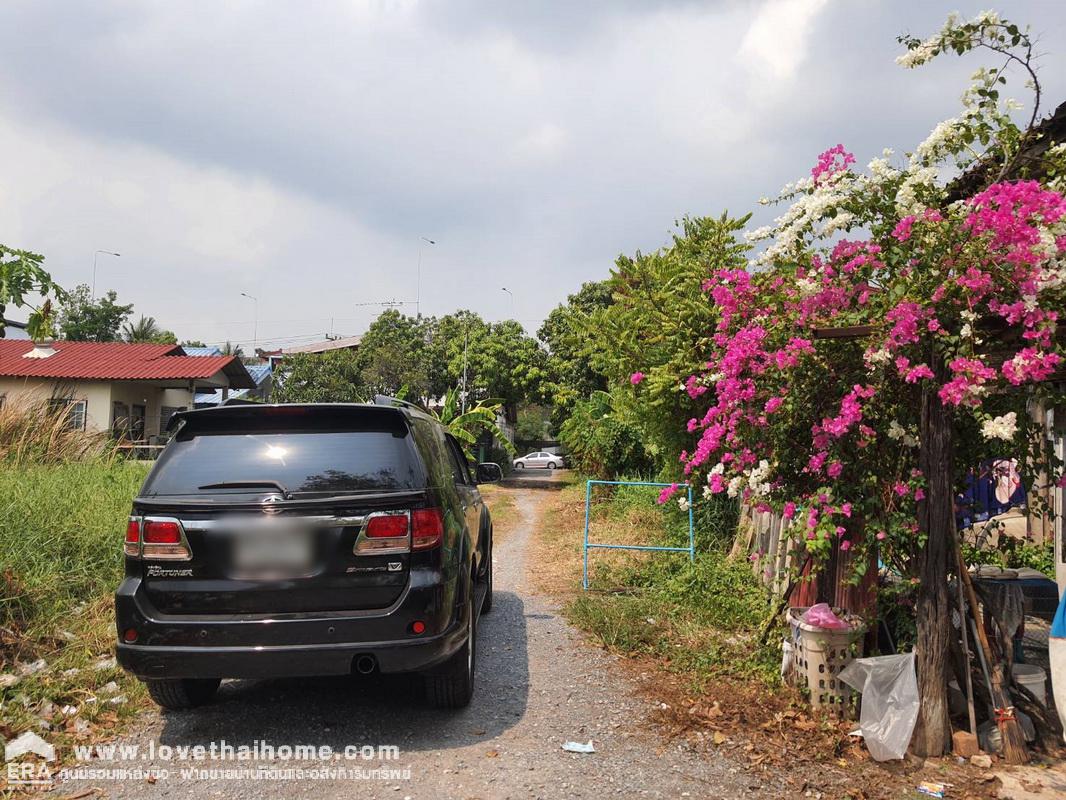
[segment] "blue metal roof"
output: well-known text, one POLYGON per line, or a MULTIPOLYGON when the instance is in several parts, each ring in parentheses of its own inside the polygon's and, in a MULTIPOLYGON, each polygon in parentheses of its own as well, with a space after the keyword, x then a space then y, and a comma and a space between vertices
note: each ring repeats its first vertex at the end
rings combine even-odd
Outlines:
POLYGON ((205 347, 183 346, 182 347, 187 356, 198 356, 202 357, 223 355, 220 348, 211 346, 205 347))
MULTIPOLYGON (((257 365, 246 365, 247 370, 258 388, 267 379, 271 374, 271 364, 259 364, 257 365)), ((222 401, 222 389, 211 392, 199 392, 194 395, 194 405, 220 405, 222 401)), ((231 389, 228 394, 228 398, 235 399, 245 397, 249 390, 245 389, 231 389)))

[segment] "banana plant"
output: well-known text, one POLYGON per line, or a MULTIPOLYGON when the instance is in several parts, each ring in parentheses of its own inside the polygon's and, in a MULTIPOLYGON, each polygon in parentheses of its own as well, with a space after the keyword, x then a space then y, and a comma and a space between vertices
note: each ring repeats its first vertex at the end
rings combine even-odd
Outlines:
POLYGON ((496 422, 498 414, 504 403, 497 399, 486 399, 481 401, 474 407, 462 413, 459 401, 459 393, 457 389, 451 389, 446 394, 440 412, 430 411, 470 453, 482 432, 488 431, 512 457, 517 454, 514 446, 496 422))

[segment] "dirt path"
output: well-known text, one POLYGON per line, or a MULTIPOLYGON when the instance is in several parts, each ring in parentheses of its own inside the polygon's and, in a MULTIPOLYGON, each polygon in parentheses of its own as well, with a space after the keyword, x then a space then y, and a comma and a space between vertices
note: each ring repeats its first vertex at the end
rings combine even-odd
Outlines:
MULTIPOLYGON (((495 549, 496 593, 494 610, 482 618, 478 646, 478 687, 472 706, 459 713, 426 709, 406 678, 369 682, 346 679, 226 683, 216 704, 193 712, 154 714, 128 742, 147 749, 150 741, 173 747, 223 741, 236 747, 256 743, 329 745, 337 753, 349 745, 397 745, 401 751, 399 761, 280 762, 142 761, 127 766, 168 768, 170 775, 150 785, 146 780, 69 782, 56 791, 65 796, 95 785, 112 797, 225 798, 296 797, 479 798, 705 797, 780 796, 780 787, 761 785, 726 758, 697 755, 684 746, 661 739, 645 721, 652 710, 608 654, 584 642, 547 601, 534 593, 530 582, 529 543, 539 524, 538 489, 513 489, 518 521, 495 549), (257 763, 279 768, 410 768, 410 778, 264 780, 182 777, 181 769, 254 769, 257 763), (563 741, 591 741, 598 751, 586 756, 561 751, 563 741)), ((94 762, 94 766, 121 767, 121 763, 94 762)))

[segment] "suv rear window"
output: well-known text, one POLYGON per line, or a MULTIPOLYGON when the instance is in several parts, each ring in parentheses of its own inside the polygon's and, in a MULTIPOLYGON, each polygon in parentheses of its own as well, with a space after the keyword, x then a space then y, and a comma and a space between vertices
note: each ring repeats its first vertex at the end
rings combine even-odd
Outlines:
POLYGON ((256 425, 241 425, 245 430, 227 431, 217 430, 215 425, 191 425, 180 432, 160 457, 147 479, 142 491, 143 495, 199 495, 207 493, 263 493, 277 490, 270 486, 201 488, 212 484, 231 483, 276 482, 295 495, 336 494, 419 489, 426 486, 422 468, 405 425, 391 422, 376 430, 338 430, 331 426, 325 429, 314 424, 292 428, 291 422, 281 429, 271 420, 260 419, 256 425))

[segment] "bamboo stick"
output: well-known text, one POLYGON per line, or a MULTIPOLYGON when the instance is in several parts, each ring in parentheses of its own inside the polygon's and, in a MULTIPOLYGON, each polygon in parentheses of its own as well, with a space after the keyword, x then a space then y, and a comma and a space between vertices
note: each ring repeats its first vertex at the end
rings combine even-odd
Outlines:
POLYGON ((1003 664, 998 658, 993 664, 991 660, 991 650, 984 627, 977 618, 978 603, 974 587, 962 555, 961 544, 956 534, 955 545, 960 586, 965 587, 966 595, 975 623, 979 653, 990 666, 992 673, 990 691, 994 708, 992 713, 1001 733, 1004 760, 1009 764, 1022 764, 1028 762, 1028 753, 1024 736, 1005 687, 1003 664))

